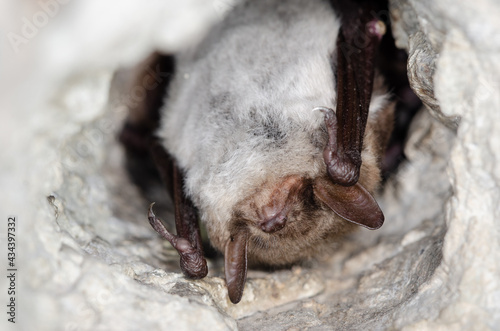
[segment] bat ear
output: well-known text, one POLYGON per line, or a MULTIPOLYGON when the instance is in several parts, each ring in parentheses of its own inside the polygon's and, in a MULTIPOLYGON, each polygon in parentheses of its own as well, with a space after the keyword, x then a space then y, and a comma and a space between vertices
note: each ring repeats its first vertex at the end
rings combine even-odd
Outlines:
POLYGON ((242 297, 247 274, 247 258, 248 234, 244 231, 240 231, 233 235, 232 235, 226 245, 225 252, 225 275, 229 298, 233 304, 238 303, 242 297))
POLYGON ((384 221, 384 216, 379 206, 373 197, 362 185, 358 183, 352 186, 347 187, 335 184, 326 178, 317 178, 314 183, 314 192, 317 197, 338 215, 348 221, 362 226, 372 230, 380 228, 384 221))

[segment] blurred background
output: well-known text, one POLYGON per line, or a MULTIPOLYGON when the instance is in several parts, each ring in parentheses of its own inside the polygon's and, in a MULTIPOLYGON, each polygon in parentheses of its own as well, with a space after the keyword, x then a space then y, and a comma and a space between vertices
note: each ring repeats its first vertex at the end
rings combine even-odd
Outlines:
MULTIPOLYGON (((0 243, 2 254, 0 292, 2 307, 1 330, 84 330, 99 325, 104 329, 135 329, 141 320, 146 327, 148 317, 137 316, 135 326, 129 323, 121 324, 115 316, 110 318, 115 324, 97 322, 102 317, 94 311, 97 305, 107 305, 117 300, 125 303, 128 299, 110 299, 113 291, 120 293, 123 285, 113 282, 93 294, 97 301, 86 305, 86 293, 98 279, 110 277, 110 270, 81 258, 83 253, 92 260, 92 243, 101 234, 108 240, 130 240, 128 231, 156 242, 156 236, 150 233, 146 226, 132 224, 126 231, 114 218, 113 206, 104 206, 110 190, 107 180, 113 182, 116 178, 109 174, 104 181, 96 174, 116 168, 121 169, 121 150, 116 147, 116 136, 129 104, 135 100, 130 96, 110 95, 113 78, 117 70, 133 67, 154 51, 175 52, 194 44, 203 37, 209 27, 221 20, 234 3, 230 0, 207 1, 203 0, 151 0, 147 1, 131 0, 0 0, 0 144, 1 154, 0 167, 1 209, 0 243), (7 267, 7 220, 9 216, 16 216, 16 297, 17 313, 16 324, 8 322, 4 311, 10 297, 7 293, 8 281, 4 275, 7 267), (78 215, 78 211, 86 209, 90 212, 78 215), (65 212, 77 213, 66 218, 65 212), (87 280, 77 275, 90 275, 87 280), (78 295, 65 295, 77 291, 78 295), (80 192, 72 199, 74 192, 80 192)), ((123 209, 117 208, 130 219, 135 221, 137 217, 123 209)), ((126 173, 119 173, 116 185, 127 178, 126 173)), ((133 308, 124 308, 123 314, 134 315, 133 308)), ((152 323, 156 325, 163 320, 157 316, 152 323)), ((167 309, 168 305, 159 305, 158 309, 167 309)), ((185 308, 179 315, 189 313, 185 308)), ((120 258, 133 254, 129 251, 120 258)))

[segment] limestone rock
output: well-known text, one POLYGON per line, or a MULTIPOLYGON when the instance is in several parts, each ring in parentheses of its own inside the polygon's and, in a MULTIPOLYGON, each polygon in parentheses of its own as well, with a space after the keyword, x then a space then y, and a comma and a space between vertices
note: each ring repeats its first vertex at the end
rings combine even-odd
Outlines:
MULTIPOLYGON (((174 51, 186 47, 223 16, 235 3, 227 0, 154 1, 150 8, 138 1, 58 0, 59 10, 16 55, 8 54, 0 65, 2 118, 0 125, 2 160, 0 164, 1 208, 5 221, 8 215, 17 216, 17 324, 1 319, 1 329, 74 330, 159 330, 226 329, 263 330, 399 329, 412 330, 458 329, 495 330, 500 324, 500 156, 500 41, 498 37, 500 4, 492 2, 390 0, 394 31, 399 46, 410 51, 409 73, 414 88, 441 123, 424 111, 415 119, 405 151, 408 159, 378 197, 387 221, 380 231, 360 230, 318 259, 290 269, 271 271, 251 270, 242 303, 233 306, 227 298, 221 263, 217 259, 209 261, 210 277, 196 281, 185 280, 179 270, 177 254, 150 229, 145 214, 150 200, 130 181, 123 166, 123 152, 115 138, 123 120, 129 98, 120 95, 115 72, 120 67, 134 64, 155 49, 174 51)), ((11 17, 27 17, 28 22, 43 9, 35 4, 4 3, 11 13, 17 13, 2 21, 7 32, 22 33, 22 21, 11 17)), ((158 189, 153 193, 163 217, 170 220, 165 191, 158 189)), ((7 288, 3 277, 0 287, 7 288)))

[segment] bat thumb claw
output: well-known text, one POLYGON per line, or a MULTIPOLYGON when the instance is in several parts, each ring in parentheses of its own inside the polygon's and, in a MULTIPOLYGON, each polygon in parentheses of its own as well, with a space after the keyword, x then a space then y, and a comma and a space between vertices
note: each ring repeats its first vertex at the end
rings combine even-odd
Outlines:
POLYGON ((155 215, 153 211, 153 207, 155 204, 155 202, 152 202, 149 207, 148 216, 152 216, 154 217, 155 215))
POLYGON ((386 31, 386 26, 382 21, 378 20, 371 20, 367 25, 368 32, 374 36, 375 36, 380 40, 385 35, 386 31))
POLYGON ((316 107, 311 110, 314 112, 319 111, 323 113, 323 114, 332 113, 336 113, 333 110, 333 109, 327 107, 319 106, 321 107, 316 107))

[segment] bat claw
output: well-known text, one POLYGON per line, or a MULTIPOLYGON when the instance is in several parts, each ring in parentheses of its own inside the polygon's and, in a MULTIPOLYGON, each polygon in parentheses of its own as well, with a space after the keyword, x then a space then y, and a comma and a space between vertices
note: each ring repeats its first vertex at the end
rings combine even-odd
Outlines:
POLYGON ((333 109, 327 107, 319 106, 320 107, 316 107, 311 110, 314 112, 319 111, 323 113, 323 114, 327 114, 332 112, 335 113, 333 110, 333 109))
POLYGON ((168 231, 159 218, 157 218, 153 211, 153 207, 155 203, 154 201, 152 204, 151 202, 148 212, 148 219, 150 224, 157 233, 167 240, 174 246, 175 241, 177 240, 177 236, 174 235, 168 231))
POLYGON ((176 249, 180 256, 180 265, 183 272, 188 278, 195 279, 204 278, 208 272, 207 264, 202 252, 191 244, 187 239, 180 237, 169 232, 163 224, 162 219, 157 218, 153 211, 154 202, 150 204, 148 212, 148 219, 153 229, 165 239, 176 249))

